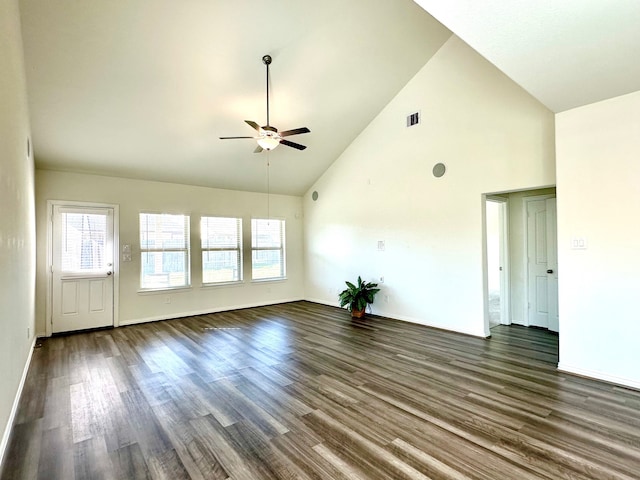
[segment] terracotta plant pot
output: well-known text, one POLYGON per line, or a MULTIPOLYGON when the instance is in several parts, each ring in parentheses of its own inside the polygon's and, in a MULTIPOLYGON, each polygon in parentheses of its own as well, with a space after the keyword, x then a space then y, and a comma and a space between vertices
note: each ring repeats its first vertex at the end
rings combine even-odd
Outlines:
POLYGON ((365 309, 359 310, 353 309, 352 308, 351 313, 352 318, 363 318, 365 314, 365 309))

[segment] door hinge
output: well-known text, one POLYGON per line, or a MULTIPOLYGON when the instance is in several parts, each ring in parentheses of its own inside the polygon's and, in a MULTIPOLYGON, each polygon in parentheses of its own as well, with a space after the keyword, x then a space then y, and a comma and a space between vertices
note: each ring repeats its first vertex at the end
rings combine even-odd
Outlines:
POLYGON ((527 307, 529 309, 531 308, 531 304, 529 301, 527 307))
POLYGON ((53 273, 54 272, 53 267, 51 264, 50 268, 50 272, 53 273))

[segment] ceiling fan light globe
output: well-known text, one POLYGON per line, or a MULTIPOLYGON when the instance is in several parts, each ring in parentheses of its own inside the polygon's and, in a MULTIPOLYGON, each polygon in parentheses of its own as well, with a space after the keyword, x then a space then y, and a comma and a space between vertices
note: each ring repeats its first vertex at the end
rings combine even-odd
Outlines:
POLYGON ((261 147, 266 150, 272 150, 276 148, 279 144, 280 143, 278 139, 274 137, 270 136, 265 136, 258 139, 257 138, 257 142, 260 146, 261 147))

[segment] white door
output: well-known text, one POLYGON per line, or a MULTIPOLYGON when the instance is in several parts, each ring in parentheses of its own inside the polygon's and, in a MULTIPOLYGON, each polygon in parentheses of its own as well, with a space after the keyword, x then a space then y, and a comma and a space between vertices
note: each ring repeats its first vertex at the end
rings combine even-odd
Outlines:
POLYGON ((52 332, 56 333, 109 326, 113 326, 114 254, 114 215, 113 208, 64 206, 57 205, 53 206, 52 238, 52 332))
POLYGON ((487 247, 487 280, 489 321, 490 327, 508 323, 507 305, 506 264, 506 230, 505 226, 506 208, 506 202, 487 199, 486 204, 486 225, 487 247))
POLYGON ((558 274, 557 251, 557 228, 556 205, 556 198, 551 198, 546 200, 547 214, 547 282, 548 286, 547 293, 549 315, 548 320, 548 329, 555 332, 559 331, 558 289, 558 274))
POLYGON ((557 266, 556 207, 555 198, 533 200, 527 201, 527 252, 528 262, 527 266, 528 278, 528 325, 542 327, 557 330, 558 316, 557 266))

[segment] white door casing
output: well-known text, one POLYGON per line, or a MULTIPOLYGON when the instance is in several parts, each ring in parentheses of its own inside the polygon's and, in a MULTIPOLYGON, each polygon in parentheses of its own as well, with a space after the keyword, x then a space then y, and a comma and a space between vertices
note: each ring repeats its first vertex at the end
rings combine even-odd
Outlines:
POLYGON ((56 333, 110 326, 114 325, 114 279, 116 271, 115 260, 114 207, 72 205, 52 205, 51 238, 51 333, 56 333))
POLYGON ((556 198, 537 198, 525 199, 527 218, 527 313, 528 325, 548 328, 557 331, 558 315, 557 271, 556 208, 556 198))

